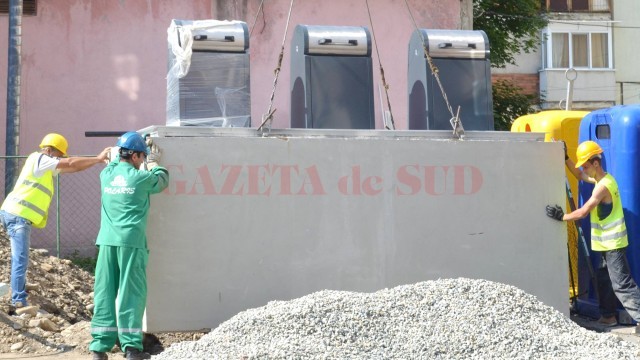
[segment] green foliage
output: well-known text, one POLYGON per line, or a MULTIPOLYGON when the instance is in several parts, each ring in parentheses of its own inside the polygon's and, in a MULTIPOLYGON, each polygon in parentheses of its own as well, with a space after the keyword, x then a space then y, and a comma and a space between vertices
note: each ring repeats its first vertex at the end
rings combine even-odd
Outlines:
POLYGON ((78 250, 75 250, 72 254, 67 256, 67 259, 71 260, 73 264, 94 275, 97 261, 97 256, 91 257, 86 257, 80 256, 78 250))
POLYGON ((483 30, 488 36, 490 47, 490 56, 492 67, 503 68, 508 64, 515 64, 515 56, 520 53, 529 53, 540 45, 540 31, 549 23, 541 11, 541 0, 473 0, 473 26, 475 30, 483 30))
MULTIPOLYGON (((504 68, 507 64, 515 65, 515 56, 521 53, 529 53, 539 47, 541 42, 541 30, 548 25, 548 21, 541 9, 541 0, 473 0, 473 25, 475 30, 483 30, 487 35, 490 46, 490 56, 491 66, 495 68, 504 68)), ((493 84, 493 108, 495 129, 509 131, 513 120, 520 116, 533 112, 532 105, 537 101, 536 96, 522 93, 522 89, 510 81, 500 80, 493 84)))
POLYGON ((522 89, 509 80, 498 80, 492 85, 493 101, 493 109, 495 130, 510 131, 512 123, 517 117, 534 112, 533 105, 537 99, 535 95, 522 94, 522 89))

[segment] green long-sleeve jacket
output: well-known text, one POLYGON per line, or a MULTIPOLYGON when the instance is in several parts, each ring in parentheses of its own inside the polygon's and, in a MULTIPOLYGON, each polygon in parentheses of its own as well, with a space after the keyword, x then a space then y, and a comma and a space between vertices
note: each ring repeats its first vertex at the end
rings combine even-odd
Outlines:
POLYGON ((150 171, 139 170, 126 162, 111 162, 100 174, 102 194, 101 199, 101 227, 96 241, 96 245, 107 245, 147 249, 147 243, 146 232, 148 213, 150 205, 150 195, 161 192, 168 186, 169 180, 168 171, 159 165, 150 171))

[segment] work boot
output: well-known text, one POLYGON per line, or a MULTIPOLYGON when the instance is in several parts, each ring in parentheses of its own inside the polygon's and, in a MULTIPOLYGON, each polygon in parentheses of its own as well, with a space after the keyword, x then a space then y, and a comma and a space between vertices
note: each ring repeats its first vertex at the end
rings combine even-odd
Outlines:
POLYGON ((135 360, 150 359, 150 355, 139 350, 135 348, 127 347, 125 354, 126 360, 135 360))
POLYGON ((7 311, 7 314, 10 315, 14 316, 17 315, 15 311, 19 308, 25 307, 24 306, 21 302, 17 302, 14 304, 9 304, 7 311))
POLYGON ((106 352, 100 352, 92 351, 92 360, 108 360, 108 356, 106 352))
POLYGON ((617 321, 615 316, 611 316, 607 317, 601 316, 598 320, 597 322, 602 325, 609 326, 613 326, 617 325, 617 321))

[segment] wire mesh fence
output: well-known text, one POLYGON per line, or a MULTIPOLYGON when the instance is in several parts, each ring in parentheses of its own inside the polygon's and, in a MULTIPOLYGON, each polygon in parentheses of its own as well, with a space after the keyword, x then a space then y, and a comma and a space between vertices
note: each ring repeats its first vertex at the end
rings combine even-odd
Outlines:
MULTIPOLYGON (((31 234, 31 248, 41 248, 49 250, 50 254, 60 257, 78 256, 87 257, 92 257, 96 255, 95 241, 100 225, 100 187, 99 174, 104 166, 97 165, 83 171, 69 174, 62 174, 54 178, 55 194, 49 209, 47 224, 45 228, 40 229, 33 227, 31 234)), ((23 156, 14 157, 0 156, 0 172, 5 175, 8 167, 16 169, 18 175, 27 157, 23 156)), ((0 181, 0 190, 3 200, 7 194, 5 187, 5 176, 1 176, 0 181)))

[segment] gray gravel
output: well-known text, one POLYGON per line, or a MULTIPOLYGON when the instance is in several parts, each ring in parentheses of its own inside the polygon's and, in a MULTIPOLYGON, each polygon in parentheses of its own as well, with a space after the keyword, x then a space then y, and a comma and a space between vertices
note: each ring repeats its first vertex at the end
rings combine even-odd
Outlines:
POLYGON ((543 304, 534 297, 515 287, 489 281, 459 278, 430 281, 367 293, 325 290, 289 301, 273 301, 262 307, 241 312, 196 342, 184 342, 173 345, 152 359, 396 359, 634 359, 640 354, 640 348, 613 335, 596 333, 580 327, 552 308, 543 304))

